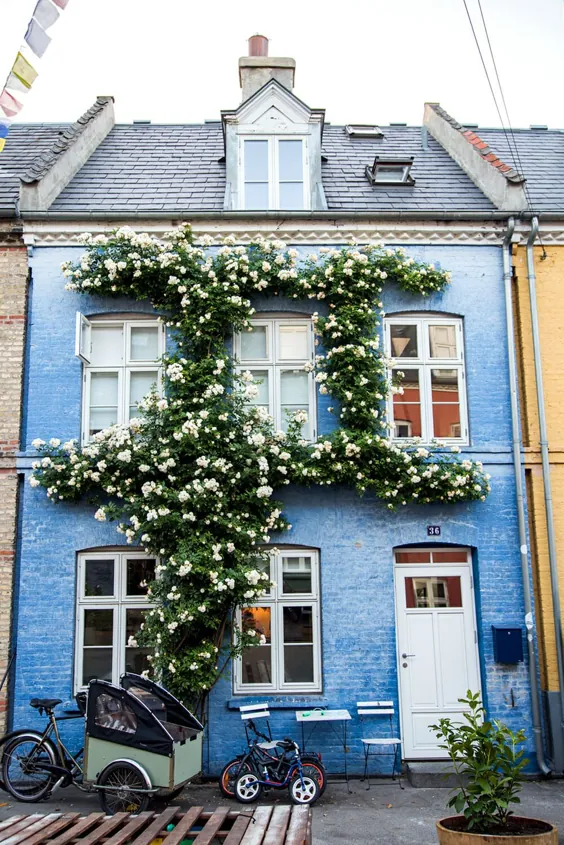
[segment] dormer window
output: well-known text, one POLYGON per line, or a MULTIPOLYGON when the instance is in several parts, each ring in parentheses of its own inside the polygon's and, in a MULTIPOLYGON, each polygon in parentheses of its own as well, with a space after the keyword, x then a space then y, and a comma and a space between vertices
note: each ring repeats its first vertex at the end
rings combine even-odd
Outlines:
POLYGON ((307 146, 305 138, 270 136, 266 137, 241 138, 240 162, 242 191, 241 196, 241 208, 247 210, 301 210, 309 208, 309 192, 306 162, 307 146))
POLYGON ((382 130, 377 125, 354 124, 350 124, 345 127, 345 129, 349 137, 353 138, 357 138, 380 139, 384 137, 382 130))
POLYGON ((373 184, 383 184, 387 185, 398 184, 403 184, 414 185, 415 181, 410 173, 413 162, 413 157, 405 159, 386 159, 376 156, 372 167, 366 166, 366 174, 369 180, 373 184))

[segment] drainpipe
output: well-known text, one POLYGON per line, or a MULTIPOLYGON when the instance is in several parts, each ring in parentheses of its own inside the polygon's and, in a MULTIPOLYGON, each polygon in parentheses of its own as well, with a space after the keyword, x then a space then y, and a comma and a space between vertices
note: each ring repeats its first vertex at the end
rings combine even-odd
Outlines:
POLYGON ((529 674, 531 693, 531 704, 534 740, 538 765, 542 773, 546 775, 551 771, 545 760, 542 734, 540 700, 537 678, 538 669, 534 638, 534 629, 529 570, 527 532, 525 513, 521 451, 521 439, 518 400, 518 391, 512 295, 511 239, 515 228, 515 219, 510 217, 503 242, 503 265, 509 372, 512 434, 512 450, 517 502, 518 527, 527 638, 529 674))
POLYGON ((532 218, 531 229, 526 246, 527 270, 529 285, 529 292, 535 372, 543 480, 552 598, 560 698, 560 727, 564 736, 564 663, 561 612, 555 533, 554 525, 548 438, 546 420, 539 327, 536 288, 536 275, 534 265, 533 245, 537 235, 539 226, 537 217, 532 218))

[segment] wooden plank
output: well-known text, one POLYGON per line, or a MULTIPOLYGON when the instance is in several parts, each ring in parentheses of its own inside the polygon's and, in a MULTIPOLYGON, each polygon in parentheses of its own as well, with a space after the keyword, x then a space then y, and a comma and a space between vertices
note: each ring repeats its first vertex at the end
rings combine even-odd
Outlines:
POLYGON ((16 815, 3 820, 0 824, 0 837, 3 835, 5 830, 9 827, 26 818, 26 815, 16 815))
POLYGON ((249 824, 242 840, 241 845, 262 845, 263 839, 267 829, 273 810, 273 806, 263 806, 256 809, 253 818, 253 823, 249 824))
POLYGON ((66 845, 74 839, 80 836, 96 824, 106 817, 104 812, 96 812, 82 818, 70 829, 61 834, 52 841, 49 845, 66 845))
POLYGON ((11 828, 7 830, 6 835, 2 838, 2 842, 10 844, 20 842, 25 838, 24 834, 30 835, 40 829, 47 823, 59 818, 61 813, 44 815, 42 814, 35 814, 28 816, 23 820, 11 828))
POLYGON ((244 834, 253 817, 252 813, 246 813, 242 812, 236 820, 224 841, 223 845, 240 845, 244 834))
POLYGON ((26 845, 36 845, 47 840, 50 840, 52 836, 71 826, 76 820, 80 818, 80 813, 76 812, 72 813, 65 813, 57 820, 46 826, 42 827, 40 831, 28 838, 27 831, 25 841, 26 845))
POLYGON ((311 812, 309 806, 297 805, 292 808, 290 821, 287 832, 285 841, 285 845, 307 845, 308 831, 308 823, 311 812))
POLYGON ((275 807, 263 841, 263 845, 280 845, 285 842, 285 837, 290 819, 290 815, 292 807, 289 805, 279 805, 275 807))
POLYGON ((180 809, 177 805, 166 809, 154 818, 150 825, 141 833, 136 838, 131 840, 131 845, 148 845, 163 831, 165 831, 167 824, 179 813, 180 809))
POLYGON ((100 842, 104 838, 108 836, 112 833, 129 819, 130 814, 126 812, 121 812, 109 817, 105 817, 97 827, 87 836, 80 840, 80 845, 93 845, 100 842))
POLYGON ((203 829, 197 836, 194 841, 194 845, 211 845, 217 833, 221 827, 229 812, 229 807, 220 807, 215 810, 203 829))
POLYGON ((162 845, 179 845, 182 839, 188 838, 187 834, 191 827, 199 818, 203 810, 203 807, 193 807, 185 813, 184 812, 173 830, 167 834, 163 841, 162 845))
POLYGON ((136 816, 130 817, 130 821, 121 829, 105 842, 105 845, 124 845, 124 843, 128 843, 133 834, 137 833, 140 829, 144 827, 155 817, 155 813, 151 811, 147 811, 136 816))

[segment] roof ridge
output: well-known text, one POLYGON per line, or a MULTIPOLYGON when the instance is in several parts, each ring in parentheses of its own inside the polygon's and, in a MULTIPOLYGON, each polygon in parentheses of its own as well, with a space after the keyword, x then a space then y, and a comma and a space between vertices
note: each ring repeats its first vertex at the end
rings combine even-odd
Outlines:
MULTIPOLYGON (((450 115, 437 103, 428 103, 427 105, 431 108, 442 118, 461 134, 475 150, 510 182, 516 184, 522 183, 526 181, 525 177, 514 168, 503 161, 476 132, 471 129, 467 129, 454 118, 450 115)), ((502 127, 499 131, 505 131, 502 127)))
POLYGON ((52 144, 31 162, 24 174, 20 177, 22 182, 31 183, 38 181, 51 169, 58 159, 58 157, 74 144, 84 131, 87 125, 100 113, 107 103, 115 99, 111 96, 99 96, 94 103, 76 122, 69 125, 52 144))

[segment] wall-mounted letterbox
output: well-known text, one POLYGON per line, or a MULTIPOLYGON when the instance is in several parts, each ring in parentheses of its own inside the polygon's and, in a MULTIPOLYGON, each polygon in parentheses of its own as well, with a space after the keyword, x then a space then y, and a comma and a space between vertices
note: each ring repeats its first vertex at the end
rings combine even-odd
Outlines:
POLYGON ((508 626, 492 625, 494 657, 496 662, 506 664, 515 664, 524 660, 523 649, 523 635, 522 628, 518 626, 508 626))

